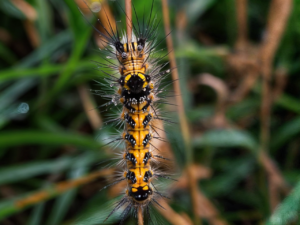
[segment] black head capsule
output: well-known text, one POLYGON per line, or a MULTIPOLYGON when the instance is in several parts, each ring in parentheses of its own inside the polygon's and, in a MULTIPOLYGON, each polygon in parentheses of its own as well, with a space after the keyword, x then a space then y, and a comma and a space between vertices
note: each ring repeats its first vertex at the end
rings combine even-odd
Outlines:
POLYGON ((143 201, 147 199, 151 196, 153 192, 151 188, 148 186, 143 186, 145 187, 132 188, 130 189, 129 194, 131 196, 137 201, 139 201, 137 202, 143 201))

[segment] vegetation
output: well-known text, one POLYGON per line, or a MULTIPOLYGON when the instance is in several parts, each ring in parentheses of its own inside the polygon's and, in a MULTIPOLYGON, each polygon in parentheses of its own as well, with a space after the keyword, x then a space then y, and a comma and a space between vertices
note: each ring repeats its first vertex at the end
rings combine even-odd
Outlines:
MULTIPOLYGON (((175 111, 169 116, 179 124, 164 125, 168 142, 158 144, 168 158, 173 158, 173 163, 166 166, 179 182, 161 182, 160 188, 172 198, 161 203, 167 210, 154 209, 152 213, 157 219, 157 224, 265 224, 274 225, 299 223, 300 203, 299 163, 300 129, 300 58, 300 18, 300 2, 289 0, 235 0, 191 0, 187 1, 171 0, 168 6, 170 17, 173 42, 184 108, 184 112, 178 115, 176 106, 162 105, 163 111, 175 111), (182 118, 188 122, 188 131, 182 132, 182 118)), ((0 222, 5 225, 59 225, 82 225, 101 224, 124 189, 122 184, 98 191, 109 183, 109 178, 115 173, 110 160, 115 156, 111 146, 105 146, 105 139, 112 136, 113 127, 101 128, 112 112, 98 107, 108 101, 91 93, 90 89, 99 89, 98 82, 104 74, 97 70, 93 61, 103 62, 102 52, 98 50, 100 39, 78 9, 77 3, 87 19, 91 19, 89 13, 85 10, 81 0, 50 0, 4 1, 0 2, 1 17, 0 26, 0 222)), ((124 13, 115 1, 101 3, 101 10, 97 15, 104 22, 104 8, 109 16, 115 17, 120 27, 126 27, 124 13)), ((140 18, 148 12, 144 1, 132 1, 140 18)), ((163 18, 161 0, 154 0, 154 9, 159 20, 163 18)), ((164 23, 162 19, 157 38, 162 40, 165 36, 164 23)), ((117 224, 121 214, 116 213, 107 223, 117 224)), ((162 55, 168 53, 164 40, 159 48, 162 55)), ((135 224, 135 218, 128 218, 125 224, 135 224)), ((168 102, 176 103, 175 97, 170 96, 168 102)), ((173 80, 169 76, 167 84, 173 80)), ((123 1, 118 2, 124 8, 123 1)))

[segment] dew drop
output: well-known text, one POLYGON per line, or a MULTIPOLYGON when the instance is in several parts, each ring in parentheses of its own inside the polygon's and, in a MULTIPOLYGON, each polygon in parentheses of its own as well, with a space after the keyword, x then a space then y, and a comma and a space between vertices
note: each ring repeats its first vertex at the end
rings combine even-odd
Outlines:
POLYGON ((91 10, 95 13, 99 12, 101 9, 101 4, 98 2, 93 2, 91 5, 91 10))
POLYGON ((18 112, 22 114, 26 114, 29 110, 29 105, 26 103, 25 102, 21 103, 18 107, 18 112))

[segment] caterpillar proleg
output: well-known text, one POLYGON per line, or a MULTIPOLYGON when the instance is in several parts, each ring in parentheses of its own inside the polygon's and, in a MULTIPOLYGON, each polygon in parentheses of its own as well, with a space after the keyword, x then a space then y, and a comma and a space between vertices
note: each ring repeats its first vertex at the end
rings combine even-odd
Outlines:
MULTIPOLYGON (((123 141, 125 143, 121 161, 125 163, 118 163, 123 166, 123 176, 118 178, 106 187, 117 184, 122 181, 126 180, 127 184, 124 197, 119 201, 111 212, 106 218, 106 220, 114 213, 118 210, 123 210, 120 220, 121 224, 131 212, 137 217, 138 211, 144 214, 151 221, 150 211, 149 206, 154 205, 163 208, 156 199, 165 197, 156 187, 154 183, 155 178, 159 178, 172 179, 153 167, 154 163, 158 163, 157 159, 163 160, 167 160, 153 144, 154 139, 165 141, 158 134, 154 125, 154 120, 164 120, 160 115, 157 104, 161 103, 165 103, 159 95, 166 92, 165 87, 160 87, 161 81, 170 73, 170 69, 164 69, 168 64, 167 62, 160 64, 162 59, 168 54, 158 57, 154 56, 156 47, 165 39, 157 40, 157 33, 160 22, 153 13, 153 8, 154 0, 148 10, 150 14, 139 19, 134 5, 132 5, 136 21, 136 24, 132 23, 132 33, 130 36, 125 33, 121 34, 115 21, 110 21, 107 17, 106 26, 97 19, 98 26, 93 26, 105 45, 104 49, 107 55, 104 60, 106 62, 95 62, 99 69, 104 74, 106 81, 110 82, 110 87, 116 91, 112 94, 108 94, 100 91, 102 97, 107 97, 111 100, 103 106, 106 109, 110 107, 121 106, 119 116, 106 122, 116 122, 122 126, 124 131, 121 136, 111 142, 123 141)), ((132 17, 125 14, 127 20, 132 17)))

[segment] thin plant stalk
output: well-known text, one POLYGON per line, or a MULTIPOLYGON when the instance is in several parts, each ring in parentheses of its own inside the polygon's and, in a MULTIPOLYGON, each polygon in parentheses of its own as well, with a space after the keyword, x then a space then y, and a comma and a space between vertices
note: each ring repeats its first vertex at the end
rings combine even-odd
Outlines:
POLYGON ((144 225, 143 216, 143 212, 141 207, 138 207, 138 225, 144 225))
POLYGON ((196 210, 197 202, 196 204, 197 188, 197 182, 195 182, 193 178, 192 173, 189 168, 193 161, 193 154, 191 146, 191 141, 190 134, 184 108, 180 87, 180 85, 178 81, 179 77, 176 63, 175 54, 173 50, 173 45, 170 26, 169 11, 168 4, 167 0, 162 0, 163 18, 166 37, 167 46, 169 54, 169 59, 171 68, 175 68, 171 71, 172 75, 173 84, 175 95, 181 130, 183 137, 186 154, 186 165, 188 169, 188 175, 190 187, 191 197, 193 205, 194 215, 194 223, 197 225, 201 224, 201 220, 197 215, 196 210))
POLYGON ((126 18, 126 22, 127 38, 128 42, 131 42, 132 36, 132 13, 131 0, 125 0, 125 6, 126 18))
POLYGON ((236 10, 237 24, 238 30, 237 28, 238 33, 237 37, 236 46, 237 50, 245 51, 246 49, 248 40, 247 39, 248 34, 247 15, 247 6, 248 0, 236 0, 236 10))
POLYGON ((88 85, 87 84, 83 84, 79 86, 78 87, 78 92, 81 99, 82 104, 84 108, 85 113, 88 118, 89 121, 94 130, 97 130, 102 125, 102 121, 100 116, 98 110, 95 109, 95 104, 91 95, 88 89, 88 85))
MULTIPOLYGON (((266 36, 262 45, 260 49, 261 54, 261 63, 262 85, 262 96, 260 118, 261 122, 260 133, 260 159, 265 154, 267 154, 269 148, 270 134, 270 124, 272 99, 271 98, 271 90, 270 83, 272 79, 272 66, 275 55, 284 31, 286 26, 287 21, 291 12, 292 6, 292 0, 272 0, 268 17, 266 36)), ((279 199, 275 197, 278 196, 277 190, 282 184, 279 185, 277 189, 270 187, 276 183, 271 180, 269 182, 270 194, 269 198, 270 202, 270 206, 273 211, 279 202, 279 199)), ((272 179, 271 175, 269 179, 272 179)))
POLYGON ((12 200, 9 205, 5 205, 5 209, 0 209, 1 213, 0 214, 0 220, 8 216, 21 211, 29 207, 50 199, 54 197, 62 194, 72 189, 88 183, 93 181, 101 177, 105 177, 112 174, 114 170, 112 169, 105 169, 107 170, 96 171, 88 175, 76 179, 60 182, 54 185, 52 185, 42 190, 33 193, 27 196, 20 198, 16 200, 12 200))

